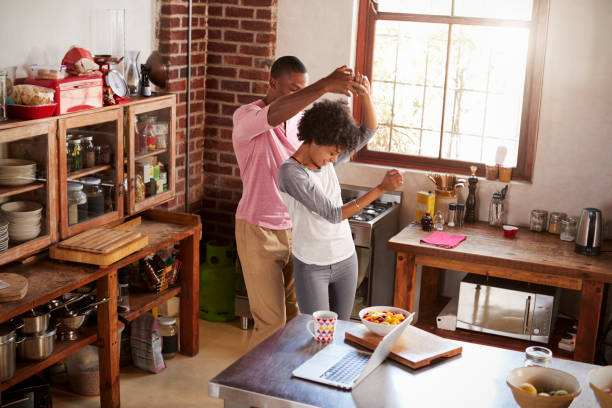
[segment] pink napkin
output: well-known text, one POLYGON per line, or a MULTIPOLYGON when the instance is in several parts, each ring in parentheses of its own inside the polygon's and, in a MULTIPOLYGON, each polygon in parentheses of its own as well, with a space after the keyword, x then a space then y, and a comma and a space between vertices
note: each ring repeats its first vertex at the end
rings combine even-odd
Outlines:
POLYGON ((445 248, 453 248, 466 239, 466 235, 460 235, 444 233, 444 232, 437 231, 425 239, 421 239, 419 242, 445 248))

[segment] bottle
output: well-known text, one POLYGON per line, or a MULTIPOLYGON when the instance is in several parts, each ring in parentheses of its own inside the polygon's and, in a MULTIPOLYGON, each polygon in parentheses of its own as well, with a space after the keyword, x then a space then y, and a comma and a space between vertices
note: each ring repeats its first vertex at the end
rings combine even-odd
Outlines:
POLYGON ((449 216, 448 221, 447 223, 448 227, 454 227, 455 225, 455 220, 457 204, 455 203, 450 203, 449 206, 449 216))
POLYGON ((175 317, 167 317, 163 316, 158 318, 160 334, 162 337, 162 355, 164 359, 171 359, 177 354, 179 346, 178 343, 178 331, 175 317))
POLYGON ((126 312, 130 310, 129 293, 129 274, 127 270, 122 270, 120 269, 118 273, 118 298, 117 300, 118 312, 126 312))
POLYGON ((432 229, 433 224, 433 220, 429 212, 426 212, 420 220, 420 222, 421 226, 424 231, 431 231, 432 229))
POLYGON ((6 112, 7 92, 7 72, 2 70, 0 72, 0 121, 7 120, 6 112))
POLYGON ((141 65, 141 95, 147 97, 151 96, 151 88, 149 78, 149 73, 150 75, 149 69, 146 65, 142 64, 141 65))
POLYGON ((465 222, 472 223, 477 221, 476 208, 476 188, 478 180, 475 176, 475 170, 476 166, 472 166, 473 174, 468 180, 469 184, 469 193, 465 203, 465 222))
POLYGON ((441 211, 438 211, 435 217, 434 224, 434 228, 439 231, 442 231, 444 227, 444 218, 441 211))

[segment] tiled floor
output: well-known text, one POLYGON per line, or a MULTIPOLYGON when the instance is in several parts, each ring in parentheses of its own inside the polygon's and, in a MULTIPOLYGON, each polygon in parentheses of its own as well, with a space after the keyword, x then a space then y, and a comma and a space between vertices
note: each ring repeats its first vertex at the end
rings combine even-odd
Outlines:
MULTIPOLYGON (((227 323, 218 323, 199 320, 200 351, 196 357, 187 357, 179 354, 174 358, 167 361, 167 368, 159 374, 151 374, 134 367, 121 368, 121 408, 138 408, 142 407, 153 408, 184 408, 223 407, 223 401, 208 397, 208 381, 247 351, 248 340, 252 330, 244 331, 240 329, 238 320, 227 323)), ((91 408, 100 406, 99 397, 84 397, 54 388, 53 393, 53 408, 91 408)))

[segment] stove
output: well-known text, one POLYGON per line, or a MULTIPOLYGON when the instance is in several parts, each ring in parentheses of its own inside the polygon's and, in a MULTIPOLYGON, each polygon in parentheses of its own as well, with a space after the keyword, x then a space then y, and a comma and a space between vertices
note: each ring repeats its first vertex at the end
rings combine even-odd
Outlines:
MULTIPOLYGON (((399 231, 399 210, 401 202, 401 192, 388 192, 356 214, 348 219, 358 258, 358 275, 357 290, 351 318, 359 319, 358 314, 362 308, 373 305, 392 305, 395 276, 395 254, 387 248, 387 241, 399 231)), ((367 193, 371 188, 346 185, 342 185, 341 192, 344 204, 367 193)))

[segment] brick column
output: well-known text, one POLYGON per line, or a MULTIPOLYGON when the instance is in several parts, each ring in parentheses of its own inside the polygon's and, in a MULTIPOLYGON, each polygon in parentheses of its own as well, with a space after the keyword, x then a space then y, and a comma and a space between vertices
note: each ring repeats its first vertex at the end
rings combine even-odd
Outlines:
POLYGON ((233 238, 235 209, 242 193, 242 186, 232 144, 232 114, 238 106, 251 102, 263 96, 267 90, 269 69, 275 55, 277 0, 208 0, 208 42, 205 110, 204 197, 201 210, 205 238, 233 238))
MULTIPOLYGON (((186 107, 188 31, 188 1, 182 0, 161 0, 159 24, 156 30, 160 53, 164 56, 169 65, 169 91, 177 94, 176 172, 176 197, 166 205, 169 210, 185 210, 186 123, 186 107)), ((204 107, 205 96, 206 54, 207 33, 206 29, 207 11, 207 0, 193 0, 192 5, 191 89, 190 148, 190 211, 195 212, 201 208, 203 193, 204 120, 205 116, 204 107)))

